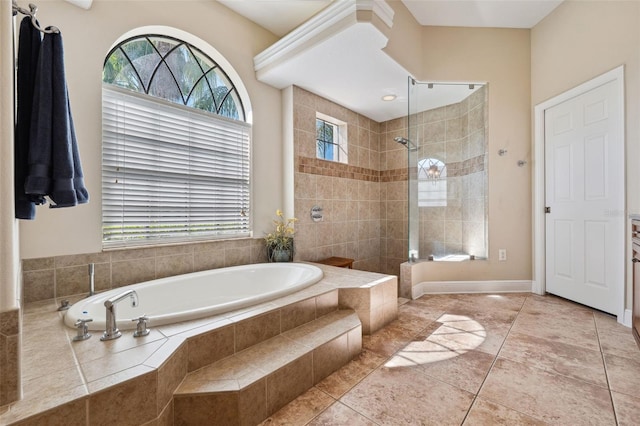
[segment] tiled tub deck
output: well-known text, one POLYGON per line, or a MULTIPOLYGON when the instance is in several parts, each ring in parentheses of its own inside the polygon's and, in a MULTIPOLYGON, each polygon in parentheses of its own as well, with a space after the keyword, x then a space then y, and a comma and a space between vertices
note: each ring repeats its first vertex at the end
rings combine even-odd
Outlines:
MULTIPOLYGON (((282 357, 287 367, 277 371, 273 367, 258 393, 265 392, 269 400, 263 413, 266 417, 296 396, 279 393, 278 389, 290 389, 284 378, 306 376, 305 381, 313 384, 338 367, 330 363, 337 358, 347 361, 357 353, 361 345, 361 334, 370 334, 397 318, 397 278, 393 276, 319 265, 323 269, 324 277, 319 283, 289 296, 248 308, 202 319, 156 327, 145 337, 133 338, 132 331, 124 331, 121 338, 107 342, 99 341, 100 332, 92 332, 93 338, 79 342, 72 342, 75 331, 64 326, 56 309, 59 301, 54 299, 28 304, 24 309, 22 333, 22 400, 0 409, 0 424, 41 425, 100 425, 104 424, 135 425, 174 425, 174 394, 182 382, 182 406, 188 406, 190 394, 184 390, 198 388, 198 374, 205 375, 223 360, 245 355, 255 347, 255 352, 271 350, 270 357, 282 357), (275 348, 274 342, 281 342, 299 351, 303 361, 290 362, 290 352, 275 348), (324 328, 314 334, 328 339, 313 349, 309 334, 315 323, 324 328), (333 316, 337 319, 336 326, 326 326, 333 316), (345 332, 336 331, 341 326, 345 332)), ((238 424, 248 424, 256 420, 236 418, 238 424)), ((259 365, 252 365, 253 370, 267 371, 259 365)), ((221 389, 228 390, 230 385, 225 382, 221 389)), ((200 385, 205 392, 212 387, 200 385)), ((226 393, 223 399, 236 395, 226 393)), ((71 297, 71 302, 84 296, 71 297)), ((177 414, 175 425, 181 422, 177 414)))

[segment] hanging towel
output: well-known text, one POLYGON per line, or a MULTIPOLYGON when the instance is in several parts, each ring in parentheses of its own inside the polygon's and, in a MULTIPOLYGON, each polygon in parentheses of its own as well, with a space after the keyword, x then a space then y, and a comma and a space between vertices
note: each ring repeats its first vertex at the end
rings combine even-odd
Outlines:
POLYGON ((52 207, 68 207, 88 202, 89 196, 84 184, 77 143, 69 101, 65 75, 62 37, 60 33, 46 33, 42 43, 36 76, 33 113, 30 130, 29 157, 29 171, 25 184, 25 192, 32 195, 40 203, 44 203, 46 195, 52 200, 52 207))
POLYGON ((14 147, 15 218, 33 220, 35 216, 35 204, 25 192, 24 185, 28 170, 29 129, 31 121, 35 78, 41 43, 41 33, 31 22, 31 17, 26 17, 21 21, 19 35, 17 81, 17 108, 14 147))

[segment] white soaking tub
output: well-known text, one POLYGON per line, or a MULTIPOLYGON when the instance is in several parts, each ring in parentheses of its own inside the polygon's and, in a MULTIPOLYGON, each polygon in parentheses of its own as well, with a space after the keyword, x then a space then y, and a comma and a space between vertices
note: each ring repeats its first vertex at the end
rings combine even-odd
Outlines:
POLYGON ((296 263, 263 263, 223 268, 158 279, 118 288, 97 294, 77 302, 65 313, 64 323, 71 328, 79 318, 93 318, 88 324, 90 330, 105 330, 105 301, 131 290, 137 292, 138 306, 132 307, 131 299, 127 297, 118 303, 116 307, 117 328, 123 330, 136 328, 132 319, 145 315, 149 317, 148 326, 155 326, 200 318, 250 306, 290 294, 316 283, 323 278, 322 270, 314 265, 296 263))

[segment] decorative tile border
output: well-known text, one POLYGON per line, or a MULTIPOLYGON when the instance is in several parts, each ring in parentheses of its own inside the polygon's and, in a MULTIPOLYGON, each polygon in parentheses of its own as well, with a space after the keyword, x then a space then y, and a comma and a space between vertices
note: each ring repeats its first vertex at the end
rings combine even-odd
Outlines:
POLYGON ((326 176, 337 177, 358 180, 373 182, 380 182, 380 172, 372 169, 348 165, 343 163, 336 162, 301 156, 297 156, 298 172, 326 176))
MULTIPOLYGON (((346 164, 313 158, 298 156, 297 161, 298 166, 297 172, 324 176, 337 177, 358 180, 373 182, 391 182, 404 181, 408 180, 408 172, 407 168, 401 168, 381 171, 348 165, 346 164)), ((460 177, 483 171, 485 170, 485 159, 486 153, 463 161, 447 163, 447 177, 460 177)))
POLYGON ((486 153, 478 156, 460 162, 448 163, 446 167, 448 177, 457 177, 464 176, 483 171, 485 170, 485 157, 486 153))

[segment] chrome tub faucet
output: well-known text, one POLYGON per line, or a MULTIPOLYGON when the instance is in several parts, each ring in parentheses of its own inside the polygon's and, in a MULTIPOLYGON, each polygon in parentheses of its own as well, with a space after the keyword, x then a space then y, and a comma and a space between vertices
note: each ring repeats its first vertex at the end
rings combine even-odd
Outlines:
POLYGON ((128 297, 131 297, 131 306, 134 307, 138 306, 138 296, 135 290, 128 290, 118 295, 106 300, 104 303, 106 310, 106 321, 105 319, 106 328, 100 340, 104 341, 111 340, 118 338, 122 335, 116 324, 116 319, 115 308, 117 303, 128 297))

